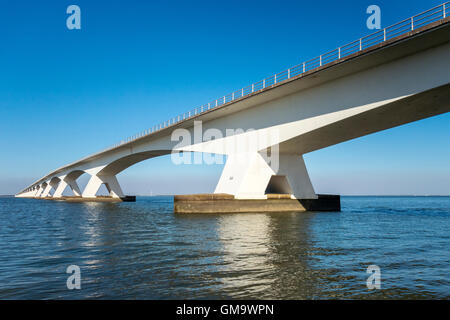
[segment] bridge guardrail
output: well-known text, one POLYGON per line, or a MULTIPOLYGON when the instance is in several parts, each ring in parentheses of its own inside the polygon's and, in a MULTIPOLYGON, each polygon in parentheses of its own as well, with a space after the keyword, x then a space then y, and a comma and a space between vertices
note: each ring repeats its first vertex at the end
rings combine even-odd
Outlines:
POLYGON ((419 28, 448 17, 450 13, 450 1, 448 1, 409 18, 403 20, 397 23, 354 41, 283 71, 270 76, 243 88, 223 96, 208 103, 158 124, 138 134, 131 136, 112 146, 102 151, 103 152, 115 148, 156 132, 185 120, 193 117, 235 100, 245 97, 271 86, 288 80, 346 57, 353 54, 384 42, 419 28))

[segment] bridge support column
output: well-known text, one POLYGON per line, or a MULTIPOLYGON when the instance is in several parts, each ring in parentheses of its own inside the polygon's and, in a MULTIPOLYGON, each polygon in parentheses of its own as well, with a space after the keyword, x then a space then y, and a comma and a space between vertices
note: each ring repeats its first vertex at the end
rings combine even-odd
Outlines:
POLYGON ((254 153, 246 153, 229 155, 218 184, 215 189, 214 193, 221 193, 234 195, 235 198, 248 199, 266 199, 265 191, 270 178, 274 173, 260 154, 256 152, 254 153))
POLYGON ((279 163, 279 169, 276 175, 286 178, 290 188, 291 194, 297 199, 317 199, 318 197, 315 192, 312 184, 302 155, 288 154, 280 154, 279 163))
POLYGON ((52 185, 51 187, 50 183, 46 183, 45 186, 44 190, 41 195, 42 198, 48 197, 49 194, 52 188, 52 185))
POLYGON ((38 186, 37 191, 35 195, 35 197, 40 197, 43 191, 43 187, 42 186, 38 186))
POLYGON ((67 185, 68 184, 64 181, 60 181, 56 190, 53 196, 53 198, 61 198, 64 191, 67 185))
POLYGON ((115 176, 92 175, 87 185, 82 194, 82 198, 94 198, 102 184, 105 184, 110 196, 113 198, 123 198, 124 195, 120 186, 115 176))
POLYGON ((73 192, 75 196, 81 196, 81 192, 75 180, 70 178, 66 176, 61 176, 63 177, 59 177, 60 181, 53 196, 55 198, 61 198, 63 193, 67 186, 69 186, 73 192))
POLYGON ((77 196, 81 196, 81 194, 82 194, 76 181, 72 179, 66 178, 64 180, 71 189, 74 195, 77 196))
POLYGON ((248 153, 229 155, 226 164, 214 193, 221 193, 234 195, 235 199, 267 199, 266 193, 267 187, 274 189, 273 193, 291 194, 291 198, 298 199, 316 199, 318 198, 311 183, 302 155, 286 154, 279 154, 278 159, 272 155, 270 166, 262 155, 257 152, 253 153, 248 153))
POLYGON ((64 180, 64 177, 60 177, 60 181, 53 196, 53 198, 61 198, 62 196, 62 194, 67 186, 67 184, 64 180))
POLYGON ((50 191, 53 189, 54 190, 55 190, 54 194, 50 196, 53 197, 54 197, 57 189, 58 187, 61 183, 61 179, 59 178, 52 178, 54 179, 50 180, 49 185, 51 186, 50 191))

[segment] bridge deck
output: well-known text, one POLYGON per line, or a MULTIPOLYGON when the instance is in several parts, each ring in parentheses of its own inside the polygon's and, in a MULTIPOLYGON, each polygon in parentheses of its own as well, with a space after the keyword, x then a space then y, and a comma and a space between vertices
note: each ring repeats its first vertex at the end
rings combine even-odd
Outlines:
MULTIPOLYGON (((138 143, 166 135, 174 129, 190 127, 195 119, 206 121, 220 117, 230 113, 235 112, 259 103, 267 95, 288 94, 302 86, 296 83, 302 83, 306 86, 314 85, 315 78, 327 70, 335 70, 334 78, 344 75, 342 66, 353 61, 362 61, 366 57, 371 57, 365 60, 365 69, 368 65, 367 61, 372 59, 372 64, 379 62, 374 54, 408 41, 412 41, 406 50, 413 52, 417 46, 423 45, 432 46, 431 40, 413 42, 418 37, 439 29, 447 28, 444 37, 448 36, 448 30, 450 19, 448 12, 450 7, 450 1, 440 6, 435 7, 411 18, 405 20, 353 42, 267 78, 214 101, 213 105, 209 104, 202 106, 182 115, 172 119, 121 142, 105 150, 86 157, 57 169, 38 180, 23 190, 19 194, 59 173, 108 154, 123 148, 127 149, 138 143)), ((395 59, 396 51, 392 49, 389 55, 391 59, 395 59)), ((353 71, 363 64, 359 63, 352 66, 353 71)))

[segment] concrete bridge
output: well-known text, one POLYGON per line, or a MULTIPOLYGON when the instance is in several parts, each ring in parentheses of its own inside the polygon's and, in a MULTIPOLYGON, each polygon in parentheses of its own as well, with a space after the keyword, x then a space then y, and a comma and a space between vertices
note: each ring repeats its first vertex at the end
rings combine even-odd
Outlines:
POLYGON ((271 194, 286 195, 291 199, 317 199, 302 156, 306 153, 369 134, 450 111, 450 43, 449 2, 441 5, 291 68, 227 95, 163 123, 100 152, 52 171, 15 195, 21 197, 61 199, 66 188, 70 188, 76 198, 95 200, 102 183, 106 186, 111 199, 120 199, 125 197, 116 176, 120 172, 141 161, 167 154, 193 152, 227 155, 227 161, 214 193, 218 196, 228 195, 235 199, 267 199, 271 194), (208 138, 188 142, 183 132, 195 136, 200 127, 208 138), (76 180, 84 173, 89 173, 90 179, 84 190, 80 190, 76 180))

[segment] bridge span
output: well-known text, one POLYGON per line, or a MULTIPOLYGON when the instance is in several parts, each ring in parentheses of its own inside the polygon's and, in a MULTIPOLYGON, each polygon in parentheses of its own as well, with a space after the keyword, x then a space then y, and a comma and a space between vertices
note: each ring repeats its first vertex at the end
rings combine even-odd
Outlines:
POLYGON ((450 35, 449 2, 448 2, 396 24, 236 91, 136 135, 100 152, 54 170, 19 192, 16 197, 62 199, 66 188, 70 188, 77 199, 98 200, 96 194, 103 183, 106 187, 112 200, 126 199, 116 175, 134 164, 158 156, 174 153, 181 157, 184 153, 193 152, 226 155, 227 161, 211 200, 271 200, 276 193, 278 198, 313 201, 319 198, 312 185, 303 158, 303 154, 376 132, 450 111, 450 35), (202 131, 211 133, 208 139, 199 141, 173 140, 185 131, 194 137, 200 125, 202 131), (84 190, 80 190, 76 180, 84 173, 89 173, 90 179, 84 190))

